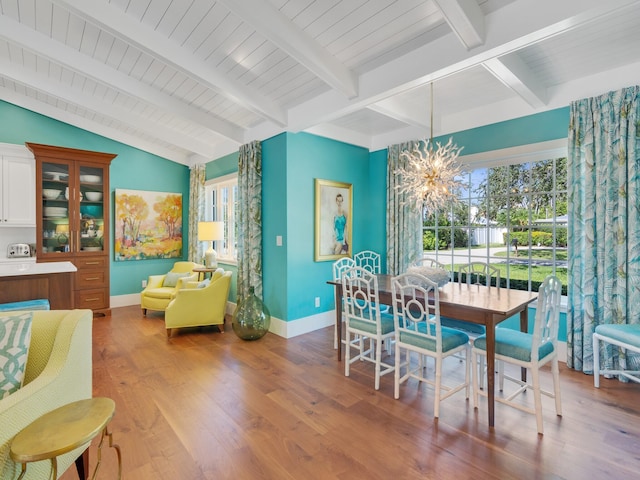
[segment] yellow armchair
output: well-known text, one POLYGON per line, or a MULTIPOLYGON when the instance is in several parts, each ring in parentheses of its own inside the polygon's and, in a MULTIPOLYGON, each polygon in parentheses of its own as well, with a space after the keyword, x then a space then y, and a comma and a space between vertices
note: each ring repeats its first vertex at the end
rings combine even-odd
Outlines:
POLYGON ((198 280, 198 273, 194 273, 192 269, 203 265, 188 261, 177 261, 174 265, 171 271, 164 275, 152 275, 148 277, 147 285, 141 293, 141 307, 144 315, 146 316, 148 310, 164 311, 170 302, 175 296, 177 291, 189 282, 198 280), (189 274, 186 276, 176 277, 184 274, 189 274), (174 280, 167 282, 164 280, 174 280))
MULTIPOLYGON (((17 479, 22 467, 12 461, 9 454, 11 442, 17 433, 42 415, 68 403, 92 397, 92 329, 93 315, 91 310, 51 310, 33 312, 31 339, 23 387, 16 392, 0 400, 0 479, 17 479)), ((76 459, 84 461, 84 474, 88 473, 88 443, 57 458, 59 473, 65 471, 76 459)), ((51 461, 30 462, 24 480, 49 478, 51 474, 51 461)))
POLYGON ((165 313, 165 321, 167 332, 167 337, 171 337, 172 329, 208 325, 218 325, 220 331, 224 333, 224 328, 226 305, 231 282, 232 272, 219 268, 214 272, 208 285, 202 287, 201 282, 189 282, 186 287, 178 290, 174 298, 167 307, 165 313))

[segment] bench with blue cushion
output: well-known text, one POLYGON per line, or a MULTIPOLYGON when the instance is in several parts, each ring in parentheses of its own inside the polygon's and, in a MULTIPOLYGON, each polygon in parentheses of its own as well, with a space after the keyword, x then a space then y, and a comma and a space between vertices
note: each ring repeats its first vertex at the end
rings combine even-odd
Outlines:
POLYGON ((599 389, 599 381, 600 375, 606 375, 608 376, 619 375, 635 382, 640 382, 640 371, 634 370, 610 369, 600 369, 600 353, 599 342, 602 341, 616 346, 622 349, 640 353, 640 324, 603 324, 596 326, 593 336, 593 353, 594 375, 594 386, 599 389))
POLYGON ((4 303, 0 304, 0 312, 12 311, 25 310, 50 310, 50 305, 48 299, 35 299, 33 300, 29 300, 14 302, 4 303))

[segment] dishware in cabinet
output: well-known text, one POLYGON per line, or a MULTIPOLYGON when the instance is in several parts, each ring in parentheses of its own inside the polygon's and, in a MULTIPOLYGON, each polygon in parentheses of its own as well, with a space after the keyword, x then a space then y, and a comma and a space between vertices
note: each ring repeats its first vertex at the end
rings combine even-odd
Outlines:
POLYGON ((95 312, 109 314, 109 304, 109 166, 114 154, 27 143, 27 147, 33 152, 36 160, 36 213, 37 217, 36 234, 37 245, 36 253, 38 262, 59 261, 72 261, 78 270, 75 275, 75 308, 90 308, 95 312))

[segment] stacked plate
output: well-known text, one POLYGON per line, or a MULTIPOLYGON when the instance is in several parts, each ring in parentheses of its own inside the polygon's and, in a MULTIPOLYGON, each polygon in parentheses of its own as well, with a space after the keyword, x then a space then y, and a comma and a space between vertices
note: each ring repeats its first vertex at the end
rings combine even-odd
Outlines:
POLYGON ((48 206, 43 208, 43 212, 44 216, 49 217, 66 217, 68 209, 65 207, 54 207, 48 206))

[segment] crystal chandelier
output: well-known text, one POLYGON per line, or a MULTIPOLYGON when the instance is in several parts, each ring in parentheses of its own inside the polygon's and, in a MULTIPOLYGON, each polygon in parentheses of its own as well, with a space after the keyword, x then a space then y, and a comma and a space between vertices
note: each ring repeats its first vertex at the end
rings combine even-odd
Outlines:
POLYGON ((462 174, 462 170, 456 161, 462 149, 454 143, 451 137, 445 146, 433 141, 433 83, 431 83, 431 137, 422 141, 411 151, 406 150, 400 153, 400 158, 406 161, 405 166, 399 167, 395 172, 400 182, 397 188, 400 193, 406 195, 406 203, 414 204, 417 209, 426 209, 431 212, 450 205, 458 200, 456 191, 465 185, 456 178, 462 174))

